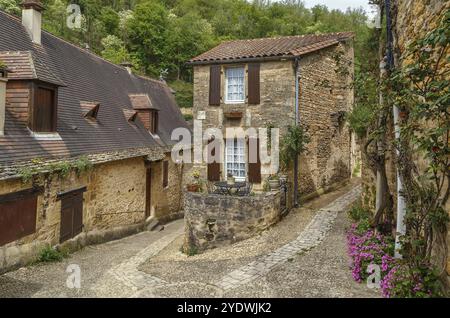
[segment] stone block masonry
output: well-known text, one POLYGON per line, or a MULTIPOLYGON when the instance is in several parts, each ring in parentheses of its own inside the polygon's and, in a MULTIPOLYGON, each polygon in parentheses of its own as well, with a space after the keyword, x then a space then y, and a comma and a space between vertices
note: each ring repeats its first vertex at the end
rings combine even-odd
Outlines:
POLYGON ((235 242, 246 239, 255 235, 266 229, 280 220, 281 215, 280 206, 280 192, 269 192, 246 197, 228 196, 209 194, 187 193, 184 201, 186 230, 185 228, 185 248, 195 249, 199 251, 235 242))
MULTIPOLYGON (((48 245, 61 247, 71 252, 79 249, 87 245, 97 244, 135 234, 145 229, 146 221, 146 167, 145 160, 141 157, 121 160, 94 165, 92 169, 79 175, 74 172, 63 178, 56 175, 42 175, 44 192, 37 197, 36 226, 34 233, 0 247, 0 273, 25 265, 34 260, 44 246, 48 245), (58 193, 69 191, 86 186, 87 191, 83 193, 83 231, 79 235, 60 244, 61 210, 61 201, 57 197, 58 193)), ((151 163, 152 175, 152 186, 151 209, 153 217, 163 222, 179 217, 181 192, 181 167, 169 160, 168 186, 163 188, 162 161, 151 163)), ((19 179, 9 179, 0 182, 0 194, 12 193, 33 187, 30 181, 26 183, 19 179)))

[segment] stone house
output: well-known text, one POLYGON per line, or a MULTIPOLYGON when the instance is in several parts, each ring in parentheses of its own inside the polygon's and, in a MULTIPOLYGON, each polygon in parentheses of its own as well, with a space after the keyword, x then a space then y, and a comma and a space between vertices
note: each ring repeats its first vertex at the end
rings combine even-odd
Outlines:
POLYGON ((183 166, 170 160, 170 152, 173 145, 170 137, 173 128, 186 126, 170 88, 163 82, 133 74, 129 65, 121 66, 113 64, 88 51, 41 30, 41 13, 43 6, 37 1, 30 0, 23 3, 22 19, 0 12, 0 272, 22 265, 33 259, 44 245, 63 245, 71 249, 121 237, 142 230, 152 219, 164 222, 179 216, 182 192, 183 166))
MULTIPOLYGON (((193 114, 194 120, 201 120, 203 130, 210 128, 220 128, 225 136, 226 127, 257 128, 274 127, 280 129, 281 140, 289 125, 295 125, 296 120, 307 127, 311 140, 306 151, 301 157, 299 163, 298 193, 304 197, 315 195, 349 179, 352 171, 351 148, 353 138, 344 120, 345 114, 352 109, 353 97, 352 81, 354 53, 352 43, 353 33, 334 33, 326 34, 229 41, 223 43, 203 54, 190 60, 194 73, 194 97, 193 114)), ((238 180, 246 180, 253 184, 253 190, 261 190, 265 181, 273 172, 268 165, 259 161, 249 163, 249 143, 242 139, 237 138, 233 141, 226 141, 220 152, 223 163, 196 164, 203 177, 211 181, 226 180, 229 172, 238 180)), ((293 168, 289 172, 290 190, 292 194, 293 168)))

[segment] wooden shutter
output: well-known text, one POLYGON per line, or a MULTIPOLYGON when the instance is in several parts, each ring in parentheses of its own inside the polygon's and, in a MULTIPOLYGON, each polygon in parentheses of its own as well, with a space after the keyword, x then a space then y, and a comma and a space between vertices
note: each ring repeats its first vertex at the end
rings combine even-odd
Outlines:
POLYGON ((37 194, 32 189, 22 191, 5 195, 0 195, 0 246, 17 240, 31 234, 35 233, 36 227, 37 201, 37 194))
POLYGON ((251 104, 260 104, 260 64, 258 63, 253 63, 248 65, 248 103, 251 104))
POLYGON ((56 132, 56 118, 55 95, 55 90, 43 88, 38 86, 36 90, 35 101, 33 107, 33 122, 32 127, 33 131, 38 132, 56 132))
POLYGON ((169 162, 167 161, 163 161, 163 186, 164 188, 168 186, 168 178, 169 166, 169 162))
MULTIPOLYGON (((208 163, 207 170, 207 175, 208 181, 213 181, 211 182, 220 181, 220 163, 218 162, 211 162, 213 163, 208 163)), ((220 146, 218 146, 210 151, 210 144, 212 141, 211 139, 208 144, 208 156, 215 156, 217 150, 220 154, 220 146)), ((210 160, 207 161, 210 162, 210 160)))
POLYGON ((61 202, 61 209, 60 232, 60 243, 61 243, 73 237, 72 235, 73 223, 73 210, 71 197, 65 197, 61 202))
POLYGON ((221 100, 221 66, 217 65, 215 65, 210 67, 210 78, 209 99, 209 104, 212 105, 216 106, 220 106, 221 100))
MULTIPOLYGON (((256 143, 257 151, 257 162, 255 163, 251 163, 249 159, 248 168, 248 178, 250 183, 261 183, 261 165, 260 161, 259 144, 259 139, 255 140, 257 141, 250 142, 250 138, 249 140, 248 145, 248 152, 250 152, 250 146, 254 147, 255 142, 256 143)), ((250 153, 248 153, 248 157, 250 158, 250 153)))
POLYGON ((74 190, 58 195, 59 198, 61 198, 61 210, 60 233, 60 243, 61 243, 76 236, 82 232, 83 228, 83 192, 87 190, 85 187, 78 189, 74 190))

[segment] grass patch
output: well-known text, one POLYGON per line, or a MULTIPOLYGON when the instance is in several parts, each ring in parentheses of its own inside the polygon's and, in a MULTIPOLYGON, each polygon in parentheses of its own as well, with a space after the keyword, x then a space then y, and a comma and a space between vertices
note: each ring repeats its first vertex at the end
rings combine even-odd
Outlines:
POLYGON ((68 251, 61 250, 63 251, 50 247, 52 246, 48 245, 41 249, 35 262, 36 263, 42 263, 61 262, 65 257, 66 259, 69 255, 68 251))

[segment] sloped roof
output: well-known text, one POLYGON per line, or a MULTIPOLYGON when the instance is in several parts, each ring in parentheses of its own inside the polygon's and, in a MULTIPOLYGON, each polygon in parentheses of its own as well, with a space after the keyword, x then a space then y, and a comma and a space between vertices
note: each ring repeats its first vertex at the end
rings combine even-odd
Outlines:
POLYGON ((35 79, 60 86, 65 86, 65 84, 42 63, 35 55, 32 51, 0 51, 0 59, 7 67, 10 72, 8 78, 12 80, 33 80, 35 79))
POLYGON ((291 36, 243 40, 225 41, 214 48, 190 60, 188 64, 211 64, 221 62, 252 59, 253 60, 272 58, 286 58, 299 56, 313 52, 336 44, 344 40, 351 39, 355 34, 351 32, 343 32, 339 33, 333 33, 314 35, 291 36))
POLYGON ((158 148, 162 145, 168 149, 173 143, 170 138, 173 129, 179 127, 188 127, 182 116, 169 87, 163 82, 131 74, 123 67, 111 63, 89 52, 46 32, 42 33, 42 45, 33 44, 26 30, 19 19, 0 10, 0 51, 19 52, 31 52, 36 70, 38 61, 52 74, 66 85, 58 88, 58 110, 57 131, 63 140, 38 140, 32 136, 22 115, 12 109, 10 105, 6 105, 5 136, 0 136, 0 166, 13 162, 38 158, 73 157, 86 154, 113 153, 144 148, 158 148), (152 104, 160 109, 158 134, 160 138, 157 142, 145 128, 138 118, 132 123, 128 122, 123 113, 123 109, 134 110, 128 94, 146 94, 151 97, 152 104), (84 117, 86 108, 81 105, 80 101, 89 101, 101 104, 95 124, 84 117))

